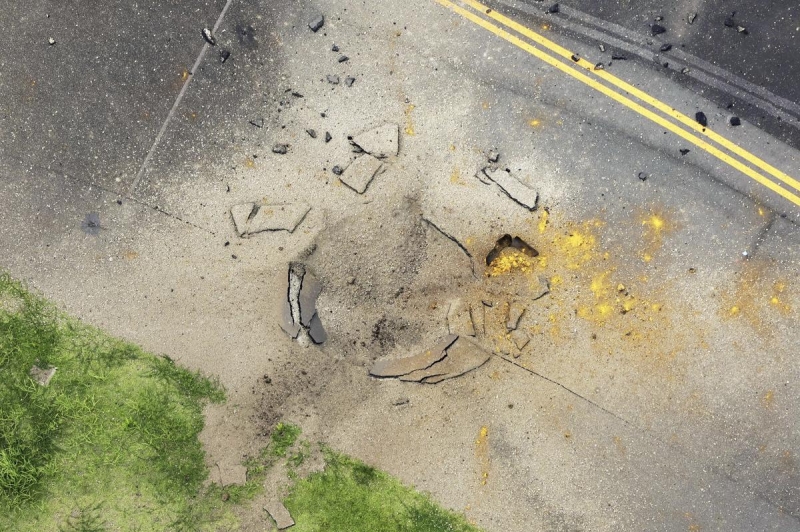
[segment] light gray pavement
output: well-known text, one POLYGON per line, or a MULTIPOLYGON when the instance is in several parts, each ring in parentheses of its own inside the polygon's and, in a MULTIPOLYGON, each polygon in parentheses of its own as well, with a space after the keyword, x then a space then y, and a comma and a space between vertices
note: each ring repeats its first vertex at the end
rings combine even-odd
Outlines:
MULTIPOLYGON (((320 2, 284 4, 233 1, 218 29, 216 48, 209 48, 143 174, 139 169, 180 89, 155 89, 143 99, 161 114, 156 123, 134 127, 138 141, 100 134, 116 115, 99 97, 91 103, 104 127, 85 122, 53 129, 63 148, 42 137, 10 134, 79 107, 70 84, 30 108, 16 107, 0 144, 0 265, 82 319, 219 378, 232 394, 228 406, 211 410, 204 438, 212 462, 235 462, 266 443, 270 424, 284 418, 298 423, 306 434, 397 475, 489 530, 791 530, 800 527, 797 331, 799 243, 796 208, 709 155, 431 1, 386 4, 320 2), (487 365, 461 378, 435 385, 373 380, 366 373, 375 358, 417 353, 446 333, 447 302, 456 297, 515 297, 483 275, 483 256, 505 232, 522 236, 542 253, 534 272, 551 280, 552 294, 529 305, 524 325, 534 339, 518 359, 493 357, 487 365), (324 285, 317 305, 330 340, 321 347, 299 347, 278 326, 279 301, 288 261, 304 260, 324 285), (352 159, 346 137, 386 121, 400 124, 400 152, 361 196, 341 184, 330 170, 352 159), (309 203, 313 208, 297 230, 236 238, 229 208, 249 201, 309 203), (474 177, 491 147, 501 152, 500 162, 540 192, 540 209, 532 214, 474 177), (476 276, 466 254, 421 219, 426 218, 460 241, 473 256, 476 276), (98 212, 102 226, 96 237, 80 229, 89 212, 98 212), (329 84, 327 74, 357 78, 352 87, 329 84), (327 21, 316 35, 305 26, 319 12, 327 21), (274 143, 290 144, 286 155, 271 153, 274 143), (220 49, 232 52, 223 64, 220 49)), ((798 153, 747 122, 737 131, 723 126, 728 112, 643 64, 615 61, 613 73, 688 113, 703 108, 713 128, 797 178, 798 153)), ((215 22, 223 5, 191 11, 170 58, 189 68, 204 44, 198 30, 215 22)), ((45 34, 42 55, 64 44, 67 69, 96 72, 78 46, 60 40, 48 49, 45 34)), ((180 21, 159 7, 138 10, 164 32, 180 21)), ((548 37, 588 58, 597 46, 550 32, 548 37)), ((129 113, 143 88, 110 82, 129 113)), ((117 58, 115 66, 142 60, 152 69, 164 58, 129 51, 135 59, 117 58)), ((15 94, 5 75, 0 95, 7 106, 15 94)), ((17 58, 14 69, 32 68, 17 58)))

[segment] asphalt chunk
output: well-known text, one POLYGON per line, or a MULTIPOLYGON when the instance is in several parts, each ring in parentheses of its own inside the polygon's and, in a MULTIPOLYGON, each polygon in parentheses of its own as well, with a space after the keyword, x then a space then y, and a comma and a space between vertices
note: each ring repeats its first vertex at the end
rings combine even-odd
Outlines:
POLYGON ((286 154, 288 151, 288 144, 274 144, 272 148, 272 152, 276 154, 286 154))
POLYGON ((221 50, 219 56, 221 64, 222 63, 224 63, 230 58, 231 52, 227 50, 221 50))
POLYGON ((672 48, 672 44, 668 43, 667 43, 660 45, 660 51, 663 52, 667 52, 671 50, 672 48))
POLYGON ((356 78, 352 77, 348 77, 346 78, 345 78, 344 82, 347 87, 352 87, 352 86, 356 80, 356 78))
POLYGON ((343 55, 338 58, 338 62, 341 63, 347 62, 349 59, 349 57, 345 55, 343 55))
POLYGON ((559 12, 560 8, 559 4, 557 3, 555 3, 548 8, 548 13, 554 14, 559 12))
POLYGON ((735 116, 731 116, 728 120, 728 124, 731 126, 740 126, 741 124, 741 120, 739 117, 735 116))
POLYGON ((319 29, 323 27, 324 23, 324 15, 319 15, 311 21, 308 25, 312 32, 316 33, 319 29))
POLYGON ((317 132, 313 129, 306 129, 306 132, 311 138, 316 139, 317 137, 317 132))
POLYGON ((651 33, 653 36, 665 33, 667 31, 665 27, 659 24, 655 24, 651 25, 651 33))
POLYGON ((701 126, 706 127, 708 123, 706 115, 702 111, 698 111, 695 115, 696 120, 701 126))
POLYGON ((330 133, 326 131, 324 139, 326 143, 330 142, 332 139, 332 137, 330 133))

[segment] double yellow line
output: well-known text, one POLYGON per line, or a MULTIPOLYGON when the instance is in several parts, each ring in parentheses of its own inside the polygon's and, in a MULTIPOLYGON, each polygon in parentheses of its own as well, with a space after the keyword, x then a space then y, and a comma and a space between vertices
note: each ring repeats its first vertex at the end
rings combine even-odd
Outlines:
POLYGON ((636 88, 604 70, 595 70, 594 65, 528 28, 474 0, 460 0, 466 5, 481 13, 481 17, 472 11, 463 8, 449 0, 435 0, 440 4, 572 77, 582 82, 707 152, 800 207, 800 182, 729 140, 652 96, 636 88), (552 55, 534 46, 529 42, 491 22, 484 17, 491 19, 553 53, 552 55), (602 83, 598 79, 621 90, 664 115, 659 114, 602 83), (693 133, 693 131, 728 151, 728 153, 693 133), (741 162, 746 161, 762 171, 762 173, 741 162), (569 62, 560 61, 557 56, 564 58, 569 62))

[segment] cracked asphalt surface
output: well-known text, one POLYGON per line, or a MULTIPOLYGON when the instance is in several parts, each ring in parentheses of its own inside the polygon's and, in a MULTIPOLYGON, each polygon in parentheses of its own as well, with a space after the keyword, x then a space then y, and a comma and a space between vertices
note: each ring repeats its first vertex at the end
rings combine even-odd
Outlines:
MULTIPOLYGON (((4 6, 8 44, 0 54, 0 264, 75 316, 221 379, 232 396, 228 406, 209 408, 204 440, 211 463, 234 464, 263 446, 277 420, 295 421, 310 436, 398 476, 488 530, 794 530, 800 526, 799 334, 800 207, 791 181, 800 178, 797 130, 797 7, 775 1, 742 7, 725 2, 682 2, 673 7, 588 0, 560 5, 556 14, 545 3, 413 0, 405 3, 232 1, 88 5, 38 1, 4 6), (486 306, 486 365, 436 385, 374 379, 367 374, 375 361, 420 353, 448 333, 447 311, 455 298, 486 306), (279 329, 289 261, 302 261, 323 286, 315 307, 329 338, 320 346, 301 346, 279 329), (385 122, 399 125, 399 149, 361 195, 344 185, 332 170, 354 158, 348 137, 385 122), (238 237, 229 209, 248 203, 312 205, 297 229, 238 237), (496 165, 539 194, 532 212, 475 175, 491 165, 489 150, 499 153, 496 165), (523 237, 540 256, 487 268, 482 260, 504 233, 523 237), (504 314, 515 301, 526 309, 520 323, 531 342, 517 352, 508 347, 504 314), (690 118, 704 111, 709 131, 695 129, 634 95, 634 88, 690 118), (663 61, 659 38, 685 53, 663 61), (748 36, 723 24, 734 9, 748 36), (207 45, 200 30, 216 26, 216 46, 207 45), (547 284, 547 296, 531 300, 534 283, 547 284), (307 26, 320 13, 326 21, 316 33, 307 26), (668 31, 654 37, 649 25, 658 22, 668 31), (662 117, 661 123, 623 99, 662 117), (728 125, 734 112, 743 125, 728 125)), ((258 500, 241 518, 243 531, 267 528, 258 500)))

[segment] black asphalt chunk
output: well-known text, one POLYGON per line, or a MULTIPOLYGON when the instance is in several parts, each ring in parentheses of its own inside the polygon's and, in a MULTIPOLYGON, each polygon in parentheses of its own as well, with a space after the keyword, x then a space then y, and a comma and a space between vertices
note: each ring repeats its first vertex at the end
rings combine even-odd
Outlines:
POLYGON ((335 52, 339 52, 340 48, 334 43, 331 48, 331 51, 335 52))
POLYGON ((739 117, 735 116, 731 116, 728 120, 729 125, 732 126, 739 126, 741 125, 741 121, 739 117))
POLYGON ((272 152, 276 154, 286 154, 288 150, 288 145, 286 144, 274 144, 272 148, 272 152))
POLYGON ((548 8, 548 13, 555 14, 553 13, 558 13, 560 8, 558 3, 555 3, 548 8))
POLYGON ((325 142, 327 143, 331 141, 332 139, 332 137, 330 133, 326 131, 325 136, 325 142))
POLYGON ((221 63, 225 63, 229 58, 231 54, 231 52, 227 50, 221 50, 219 55, 221 63))
POLYGON ((249 123, 253 126, 259 128, 263 128, 264 123, 264 119, 262 118, 261 118, 253 120, 249 120, 249 123))
POLYGON ((338 62, 341 63, 345 62, 349 60, 349 57, 345 55, 343 55, 338 58, 338 62))
POLYGON ((639 172, 637 175, 638 179, 642 181, 646 181, 649 177, 649 176, 650 175, 645 172, 639 172))
POLYGON ((662 52, 666 52, 671 50, 673 44, 667 43, 661 45, 660 50, 662 52))
POLYGON ((680 149, 679 151, 683 157, 684 156, 687 155, 691 150, 689 149, 680 149))
POLYGON ((296 91, 294 91, 290 94, 293 96, 299 98, 303 98, 304 96, 300 93, 296 91))
POLYGON ((662 34, 666 32, 667 31, 665 27, 659 24, 653 24, 651 27, 651 34, 655 36, 656 35, 662 34))
POLYGON ((328 82, 335 85, 335 84, 339 84, 340 80, 339 76, 337 75, 327 75, 326 78, 328 82))
POLYGON ((309 22, 308 26, 312 31, 316 33, 324 24, 324 17, 323 15, 319 15, 319 16, 315 18, 310 22, 309 22))
POLYGON ((604 70, 604 65, 602 62, 598 62, 598 63, 594 65, 594 70, 604 70))
POLYGON ((697 13, 692 13, 688 15, 687 20, 688 24, 693 24, 696 19, 698 15, 697 13))
POLYGON ((216 46, 216 39, 209 28, 203 28, 202 32, 202 35, 206 42, 212 46, 216 46))
POLYGON ((353 77, 349 77, 345 78, 344 82, 347 87, 351 87, 354 83, 357 80, 353 77))
POLYGON ((317 137, 317 134, 315 130, 313 129, 307 129, 306 131, 309 136, 314 139, 318 138, 317 137))
POLYGON ((574 62, 579 62, 580 59, 578 55, 574 54, 571 55, 571 60, 574 62))
POLYGON ((612 60, 627 60, 627 57, 624 55, 618 52, 614 53, 612 53, 612 60))
POLYGON ((697 122, 701 125, 705 127, 708 124, 706 115, 701 111, 699 111, 695 114, 695 118, 697 122))

